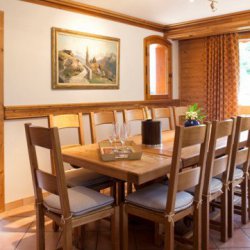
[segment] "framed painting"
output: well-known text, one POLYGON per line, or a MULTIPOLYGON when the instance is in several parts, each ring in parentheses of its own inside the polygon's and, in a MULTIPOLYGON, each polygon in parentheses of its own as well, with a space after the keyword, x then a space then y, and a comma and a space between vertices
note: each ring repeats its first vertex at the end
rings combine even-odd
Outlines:
POLYGON ((79 32, 56 28, 52 28, 52 89, 119 89, 120 39, 102 36, 79 32))

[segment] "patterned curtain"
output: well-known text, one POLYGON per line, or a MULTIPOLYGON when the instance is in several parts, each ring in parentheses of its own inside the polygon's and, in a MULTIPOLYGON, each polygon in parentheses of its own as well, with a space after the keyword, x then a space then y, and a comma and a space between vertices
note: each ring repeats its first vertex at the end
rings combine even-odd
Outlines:
POLYGON ((206 45, 207 47, 207 120, 221 120, 229 118, 237 114, 237 108, 238 104, 237 100, 238 96, 239 67, 239 55, 238 34, 226 34, 222 35, 207 37, 206 45))

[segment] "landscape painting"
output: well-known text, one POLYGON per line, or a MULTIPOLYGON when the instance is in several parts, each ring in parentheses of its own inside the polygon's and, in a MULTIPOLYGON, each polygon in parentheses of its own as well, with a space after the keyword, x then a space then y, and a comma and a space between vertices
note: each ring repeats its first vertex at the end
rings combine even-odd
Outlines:
POLYGON ((57 89, 67 89, 71 88, 76 89, 119 89, 119 59, 120 41, 119 39, 95 35, 56 28, 52 28, 52 88, 57 89))

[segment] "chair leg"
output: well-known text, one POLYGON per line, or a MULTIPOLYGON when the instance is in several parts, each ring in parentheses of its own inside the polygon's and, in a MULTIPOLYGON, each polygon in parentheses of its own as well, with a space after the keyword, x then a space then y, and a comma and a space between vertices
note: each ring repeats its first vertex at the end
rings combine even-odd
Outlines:
POLYGON ((127 195, 131 194, 133 190, 133 185, 132 187, 133 184, 129 182, 127 182, 127 195))
POLYGON ((162 227, 163 225, 159 223, 156 223, 155 221, 154 226, 155 224, 154 229, 154 244, 159 247, 162 245, 162 234, 163 236, 162 230, 163 232, 162 227))
POLYGON ((126 205, 123 205, 122 208, 123 215, 122 222, 122 232, 123 230, 122 236, 123 234, 122 242, 121 247, 122 245, 122 250, 128 250, 128 215, 126 211, 126 205))
POLYGON ((221 196, 221 240, 222 242, 226 242, 228 239, 228 232, 227 227, 228 229, 228 211, 227 207, 228 203, 228 193, 226 189, 224 187, 223 192, 223 194, 221 196))
POLYGON ((117 205, 118 204, 117 197, 117 184, 115 180, 114 179, 112 186, 110 188, 110 197, 111 195, 114 199, 115 204, 117 205))
POLYGON ((234 216, 234 202, 233 204, 234 196, 234 188, 232 184, 230 184, 228 194, 228 236, 230 239, 233 235, 234 226, 233 222, 234 216))
MULTIPOLYGON (((205 250, 209 249, 209 220, 210 222, 209 215, 209 208, 210 206, 209 197, 204 197, 204 199, 202 205, 202 249, 205 250)), ((196 238, 194 238, 194 241, 196 241, 196 238)))
POLYGON ((247 205, 247 178, 246 175, 242 183, 241 184, 241 198, 242 202, 241 207, 241 218, 242 224, 246 224, 248 220, 247 205))
POLYGON ((114 212, 112 216, 111 217, 111 236, 112 246, 112 250, 119 250, 120 246, 120 238, 119 221, 119 207, 117 206, 114 207, 114 212))
POLYGON ((52 221, 52 228, 54 232, 58 232, 59 231, 59 227, 57 223, 54 221, 52 221))
POLYGON ((64 225, 63 226, 63 249, 66 250, 71 250, 73 249, 72 242, 72 226, 71 219, 70 221, 66 221, 64 225))
POLYGON ((169 222, 167 219, 165 222, 165 228, 164 245, 164 250, 174 250, 174 224, 173 222, 169 222))
POLYGON ((248 218, 250 221, 250 180, 248 177, 248 218))
POLYGON ((40 250, 45 250, 45 226, 44 224, 45 222, 43 208, 42 204, 37 204, 36 207, 36 239, 37 249, 40 250))

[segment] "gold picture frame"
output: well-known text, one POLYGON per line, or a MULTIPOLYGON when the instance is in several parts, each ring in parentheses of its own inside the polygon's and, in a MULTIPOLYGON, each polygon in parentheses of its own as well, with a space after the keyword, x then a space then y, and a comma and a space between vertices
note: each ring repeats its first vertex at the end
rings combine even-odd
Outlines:
POLYGON ((120 47, 120 39, 109 37, 63 29, 52 27, 52 89, 119 89, 120 47))

